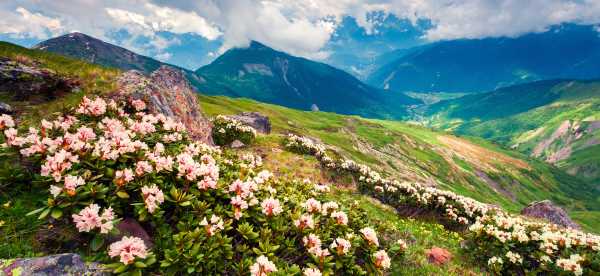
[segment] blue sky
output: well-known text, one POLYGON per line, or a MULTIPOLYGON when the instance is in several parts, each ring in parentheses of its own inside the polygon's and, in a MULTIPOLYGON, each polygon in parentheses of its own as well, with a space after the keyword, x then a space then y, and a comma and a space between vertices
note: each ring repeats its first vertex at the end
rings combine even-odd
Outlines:
POLYGON ((157 59, 192 69, 209 62, 228 48, 246 46, 250 40, 257 40, 279 50, 317 60, 327 60, 341 54, 346 47, 352 50, 356 43, 371 43, 373 51, 382 51, 387 48, 394 48, 447 39, 517 36, 529 32, 541 32, 553 25, 564 23, 600 24, 600 1, 596 0, 354 0, 308 0, 298 1, 276 0, 208 0, 186 1, 148 0, 54 0, 50 1, 30 0, 5 0, 0 2, 0 39, 28 46, 51 37, 75 31, 79 31, 157 59))

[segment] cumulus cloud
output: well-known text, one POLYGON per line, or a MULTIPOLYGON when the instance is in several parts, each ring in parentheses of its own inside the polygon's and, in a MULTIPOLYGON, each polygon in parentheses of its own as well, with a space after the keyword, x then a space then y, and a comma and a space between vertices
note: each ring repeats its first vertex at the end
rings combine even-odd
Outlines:
POLYGON ((165 48, 178 43, 176 39, 166 39, 161 33, 165 32, 177 35, 190 34, 222 42, 220 53, 230 48, 247 45, 251 40, 257 40, 277 49, 294 54, 318 59, 327 57, 328 53, 323 50, 344 16, 354 17, 367 34, 376 34, 380 23, 390 14, 416 22, 423 19, 431 22, 431 28, 425 30, 424 38, 431 41, 462 38, 479 38, 493 36, 517 36, 524 33, 544 31, 552 25, 568 22, 587 24, 600 24, 600 1, 596 0, 366 0, 198 0, 194 1, 152 0, 134 0, 130 1, 110 0, 97 1, 83 0, 55 0, 51 1, 21 0, 17 1, 1 1, 0 6, 0 33, 42 39, 59 34, 76 30, 110 41, 114 38, 114 34, 123 31, 127 32, 131 38, 120 40, 121 45, 140 48, 153 55, 163 54, 165 48), (141 37, 149 39, 149 45, 141 46, 135 43, 141 37))
POLYGON ((32 12, 23 7, 19 6, 11 13, 0 10, 0 15, 3 19, 0 23, 0 33, 8 34, 17 37, 26 37, 44 39, 62 32, 63 28, 61 21, 58 19, 42 15, 41 13, 32 12))
POLYGON ((530 32, 539 32, 547 30, 549 26, 569 22, 585 24, 592 24, 600 22, 600 1, 594 0, 530 0, 526 1, 514 0, 472 0, 442 1, 426 0, 422 1, 404 0, 393 0, 387 4, 385 10, 402 18, 409 18, 414 22, 418 19, 426 19, 432 22, 433 27, 426 31, 425 37, 431 41, 448 39, 492 37, 505 36, 513 37, 530 32))

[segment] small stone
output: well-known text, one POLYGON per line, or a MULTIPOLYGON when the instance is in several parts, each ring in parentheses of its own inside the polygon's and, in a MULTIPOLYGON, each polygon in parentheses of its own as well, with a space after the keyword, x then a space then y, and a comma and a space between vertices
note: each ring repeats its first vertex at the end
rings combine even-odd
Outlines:
POLYGON ((447 250, 442 248, 436 247, 432 247, 431 249, 427 250, 426 251, 426 255, 428 259, 429 262, 436 265, 443 265, 450 261, 452 258, 452 254, 447 250))
POLYGON ((230 146, 232 148, 241 148, 245 146, 246 145, 242 142, 236 139, 236 140, 233 141, 230 146))

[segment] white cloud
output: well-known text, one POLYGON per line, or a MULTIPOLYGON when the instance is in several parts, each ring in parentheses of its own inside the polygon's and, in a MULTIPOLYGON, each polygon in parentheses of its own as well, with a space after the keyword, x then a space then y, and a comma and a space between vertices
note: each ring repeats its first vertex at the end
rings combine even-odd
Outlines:
POLYGON ((14 11, 14 13, 9 13, 0 10, 0 16, 3 18, 0 22, 0 33, 9 34, 18 37, 26 37, 44 39, 62 32, 63 28, 61 21, 57 19, 42 15, 41 13, 32 12, 23 7, 19 6, 14 11))
POLYGON ((157 32, 165 31, 177 34, 191 33, 199 35, 213 41, 221 35, 221 31, 213 24, 208 23, 205 19, 197 14, 193 11, 183 11, 166 7, 161 7, 147 2, 140 11, 131 11, 123 9, 108 7, 105 10, 108 16, 123 28, 133 33, 142 34, 149 36, 157 32))
POLYGON ((552 25, 568 22, 591 24, 600 24, 600 0, 372 0, 197 0, 193 1, 153 0, 133 0, 129 1, 111 0, 96 1, 86 0, 55 0, 51 1, 19 0, 19 1, 0 1, 0 33, 43 39, 59 34, 77 30, 111 42, 112 35, 121 30, 127 31, 131 38, 120 39, 121 45, 130 46, 143 50, 147 54, 155 55, 163 53, 165 48, 178 43, 176 39, 166 39, 162 32, 168 32, 176 35, 193 34, 211 40, 223 40, 221 52, 229 48, 247 45, 250 40, 257 40, 277 49, 297 55, 322 59, 329 54, 323 50, 343 16, 353 16, 367 34, 373 34, 384 17, 373 17, 368 15, 378 11, 413 20, 424 19, 432 21, 432 28, 425 31, 425 38, 431 41, 461 38, 478 38, 492 36, 516 36, 524 33, 543 31, 552 25), (137 38, 146 38, 150 40, 149 45, 139 45, 137 38))
POLYGON ((154 59, 155 58, 160 61, 165 62, 167 62, 172 56, 172 54, 168 52, 164 52, 154 55, 154 59))
POLYGON ((413 19, 428 19, 432 21, 434 27, 427 31, 425 37, 431 41, 447 39, 493 37, 502 36, 517 36, 529 32, 538 32, 546 30, 549 26, 569 22, 591 24, 600 22, 600 1, 594 0, 584 0, 580 1, 570 0, 493 0, 445 1, 425 0, 421 1, 407 0, 393 0, 387 5, 386 10, 401 17, 413 19))

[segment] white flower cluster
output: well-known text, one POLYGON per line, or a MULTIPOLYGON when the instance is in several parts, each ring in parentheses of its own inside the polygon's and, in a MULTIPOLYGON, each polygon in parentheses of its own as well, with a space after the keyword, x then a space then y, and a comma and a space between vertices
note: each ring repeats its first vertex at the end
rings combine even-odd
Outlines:
MULTIPOLYGON (((591 273, 599 273, 597 265, 594 269, 589 263, 600 263, 600 236, 595 235, 571 229, 564 229, 552 224, 530 221, 518 216, 510 215, 501 210, 467 197, 461 196, 452 192, 424 186, 417 183, 400 182, 383 178, 380 174, 369 167, 347 159, 336 161, 329 159, 325 165, 330 168, 355 175, 366 190, 387 203, 395 206, 406 205, 433 210, 455 222, 464 225, 471 225, 469 229, 474 235, 473 239, 484 253, 502 251, 502 255, 489 257, 488 262, 489 266, 496 269, 505 269, 510 265, 517 268, 534 271, 533 263, 543 270, 553 272, 565 271, 580 275, 588 269, 591 273), (538 253, 529 252, 533 243, 537 249, 538 253), (586 256, 591 256, 592 260, 585 260, 586 256), (541 256, 536 259, 531 259, 535 256, 541 256), (571 256, 566 259, 562 256, 571 256)), ((329 158, 325 152, 325 146, 317 144, 308 138, 290 135, 286 146, 291 150, 309 149, 299 152, 315 155, 322 163, 324 158, 329 158)))
POLYGON ((573 273, 581 276, 586 269, 590 272, 598 273, 599 271, 588 264, 600 261, 600 236, 582 232, 577 230, 562 228, 552 224, 532 221, 519 217, 499 213, 494 215, 482 217, 468 228, 473 235, 474 242, 484 251, 495 252, 507 250, 504 256, 492 256, 487 263, 496 269, 505 269, 503 259, 513 264, 537 264, 547 271, 557 272, 564 271, 573 273))
POLYGON ((253 127, 245 125, 237 120, 227 116, 223 115, 218 115, 214 121, 216 125, 218 132, 224 134, 229 131, 233 131, 238 132, 251 134, 252 136, 256 137, 257 133, 253 127))

